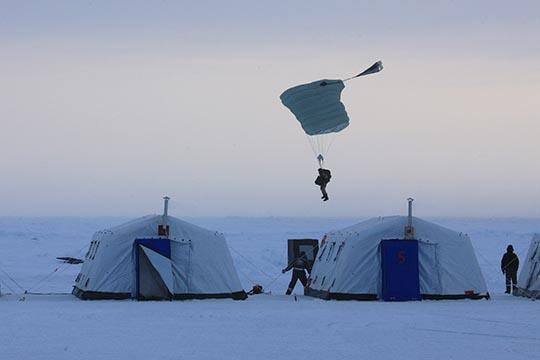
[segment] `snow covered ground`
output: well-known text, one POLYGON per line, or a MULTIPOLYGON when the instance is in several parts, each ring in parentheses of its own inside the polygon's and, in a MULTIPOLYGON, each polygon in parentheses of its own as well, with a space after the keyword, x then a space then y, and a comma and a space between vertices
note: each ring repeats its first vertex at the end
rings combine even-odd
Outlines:
POLYGON ((280 276, 280 269, 286 264, 286 242, 288 238, 320 237, 324 232, 350 225, 360 220, 351 218, 185 218, 190 222, 225 233, 242 282, 247 290, 257 281, 273 294, 254 296, 245 301, 219 300, 202 300, 179 302, 81 301, 68 294, 80 265, 64 265, 55 260, 56 256, 84 257, 93 231, 126 221, 121 218, 26 218, 0 217, 0 276, 2 292, 14 294, 0 297, 0 359, 134 359, 145 358, 176 359, 242 359, 246 358, 347 359, 434 359, 540 359, 540 302, 503 295, 504 282, 499 269, 500 257, 508 243, 512 243, 520 257, 524 256, 532 234, 540 231, 540 219, 480 219, 438 218, 431 220, 471 236, 476 253, 493 298, 489 301, 427 301, 402 303, 325 301, 301 296, 287 297, 283 295, 289 275, 280 276), (25 301, 20 301, 22 289, 35 293, 59 293, 55 295, 27 295, 25 301))

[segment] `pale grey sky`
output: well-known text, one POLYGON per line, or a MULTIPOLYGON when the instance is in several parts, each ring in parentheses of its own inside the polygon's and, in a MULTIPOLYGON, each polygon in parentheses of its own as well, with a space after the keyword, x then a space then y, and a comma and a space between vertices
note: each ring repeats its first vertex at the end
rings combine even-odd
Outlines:
POLYGON ((137 215, 160 211, 162 194, 173 196, 172 210, 175 215, 265 215, 374 216, 404 212, 406 197, 416 197, 418 215, 540 216, 540 109, 540 4, 536 1, 290 1, 183 2, 179 1, 0 1, 0 215, 137 215), (279 93, 291 86, 323 78, 343 78, 354 74, 380 58, 386 66, 382 73, 348 83, 342 95, 352 124, 337 137, 326 162, 335 174, 328 188, 332 200, 323 204, 313 183, 317 168, 309 144, 294 116, 280 104, 279 93))

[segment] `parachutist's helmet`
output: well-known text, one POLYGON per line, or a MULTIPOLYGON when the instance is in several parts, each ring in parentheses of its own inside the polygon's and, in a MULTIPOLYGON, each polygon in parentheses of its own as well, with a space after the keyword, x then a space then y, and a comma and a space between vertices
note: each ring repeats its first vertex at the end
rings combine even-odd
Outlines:
POLYGON ((512 245, 508 245, 507 248, 507 252, 513 252, 514 250, 513 246, 512 245))

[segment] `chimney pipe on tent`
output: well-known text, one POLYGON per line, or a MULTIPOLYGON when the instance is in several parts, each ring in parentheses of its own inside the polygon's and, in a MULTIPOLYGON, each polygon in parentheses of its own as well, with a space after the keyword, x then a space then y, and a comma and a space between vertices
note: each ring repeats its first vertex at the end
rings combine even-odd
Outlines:
POLYGON ((164 209, 163 216, 166 217, 168 216, 168 203, 170 199, 170 197, 166 196, 164 198, 163 196, 164 202, 164 209))
POLYGON ((163 236, 168 237, 170 233, 170 228, 168 222, 168 201, 171 199, 167 196, 165 196, 164 198, 163 196, 164 202, 164 210, 162 218, 162 224, 158 224, 158 236, 163 236))
POLYGON ((412 204, 414 200, 413 198, 409 198, 407 199, 408 203, 408 215, 407 224, 405 227, 405 231, 404 235, 406 240, 414 239, 415 234, 414 233, 414 228, 412 224, 412 204))

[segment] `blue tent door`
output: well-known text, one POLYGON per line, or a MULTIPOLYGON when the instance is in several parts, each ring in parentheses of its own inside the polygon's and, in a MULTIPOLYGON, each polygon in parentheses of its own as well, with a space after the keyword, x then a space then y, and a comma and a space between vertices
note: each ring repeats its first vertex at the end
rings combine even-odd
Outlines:
POLYGON ((396 239, 394 240, 385 240, 381 241, 382 290, 382 296, 384 301, 400 301, 421 300, 419 280, 418 253, 418 240, 408 240, 396 239))

